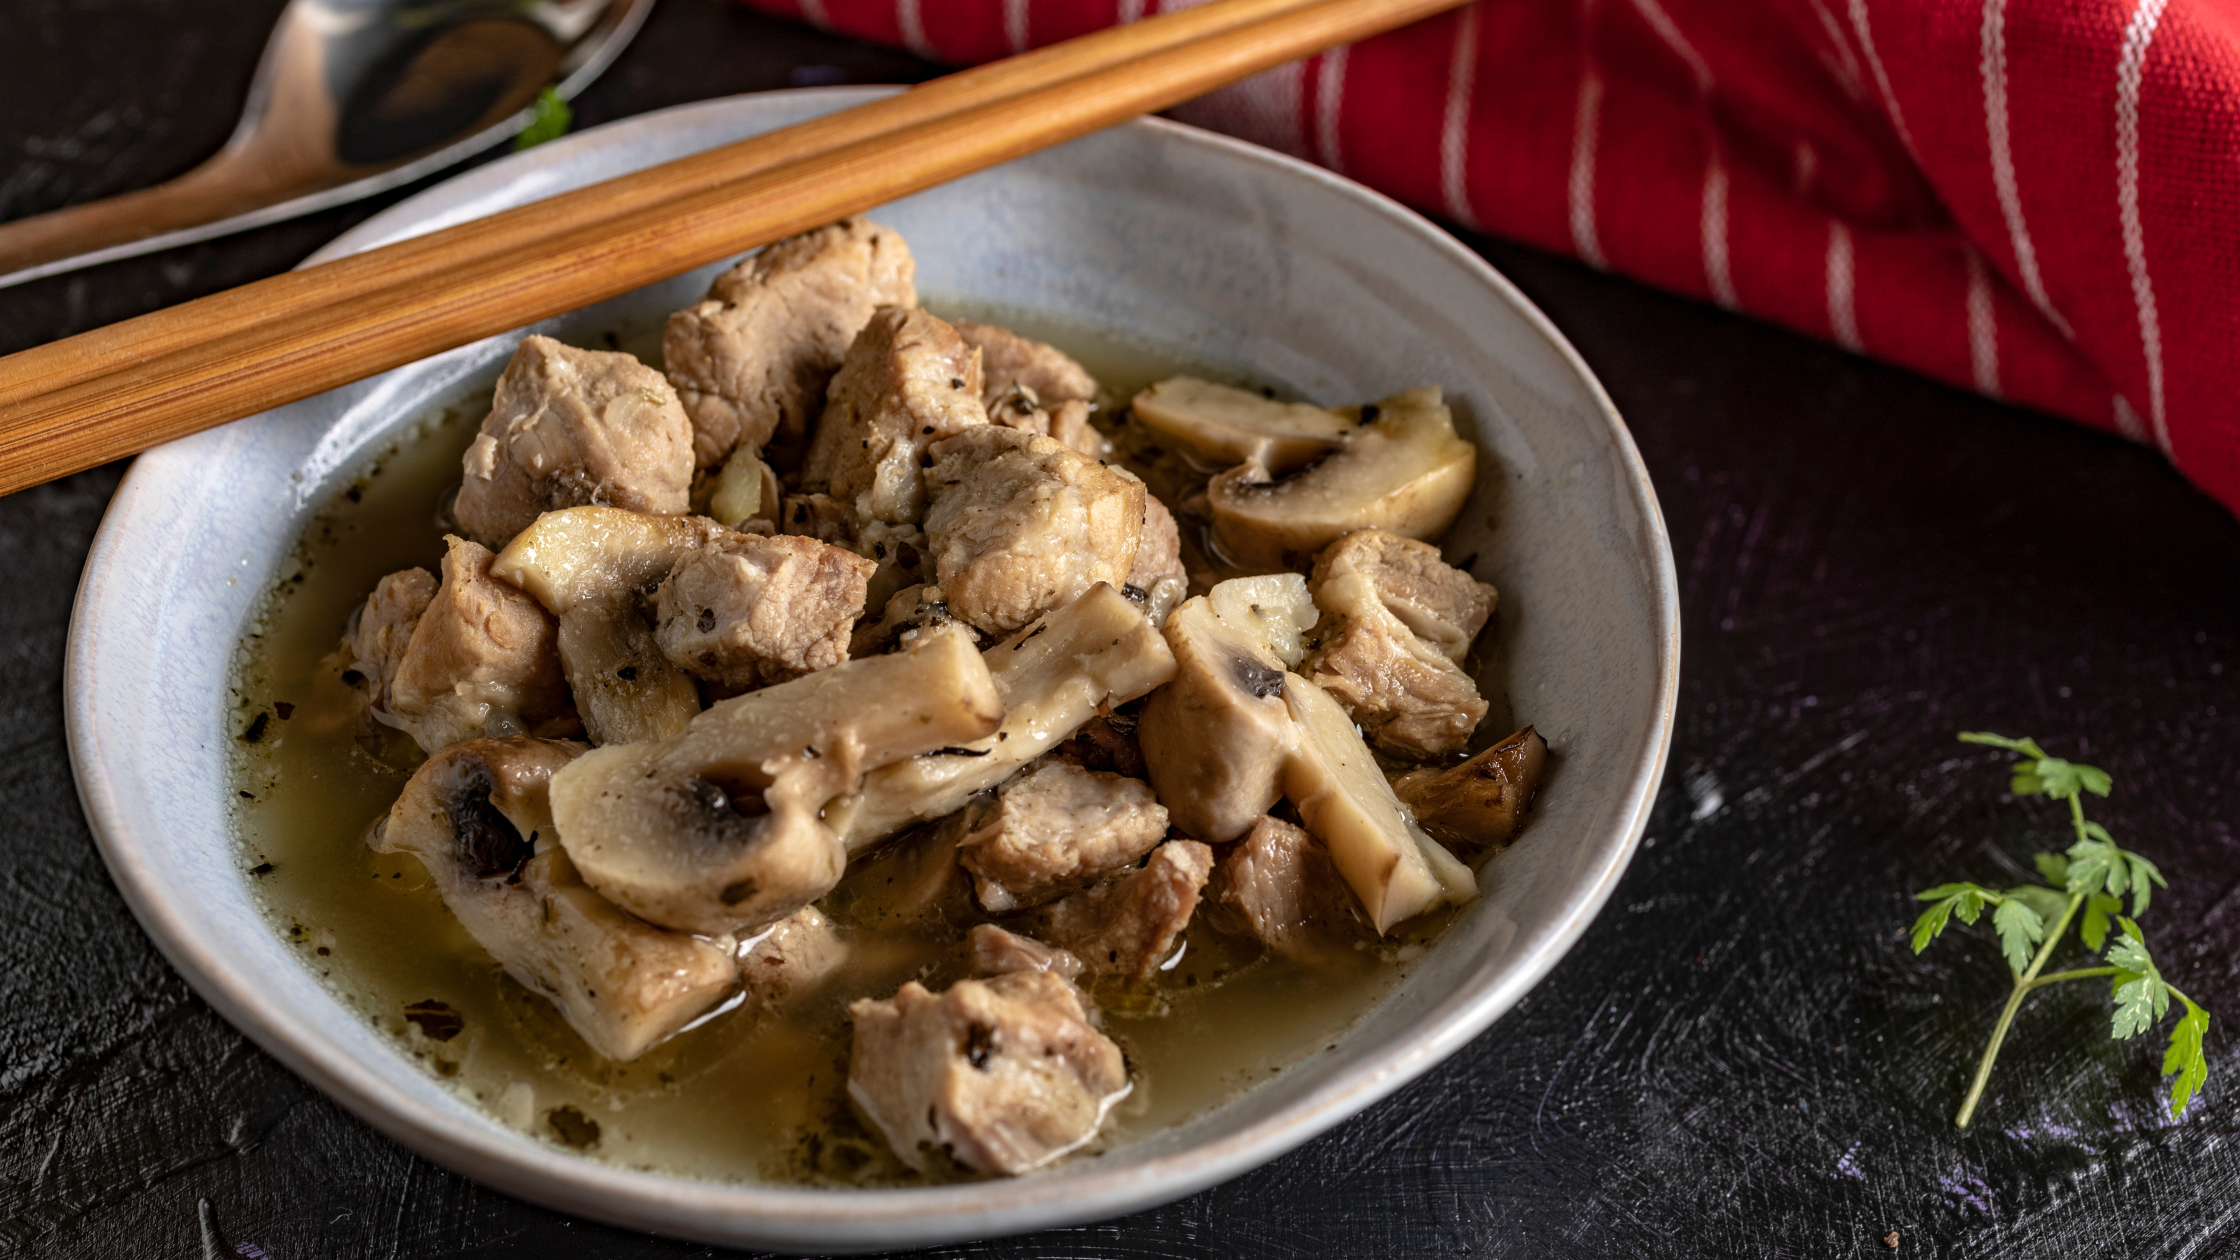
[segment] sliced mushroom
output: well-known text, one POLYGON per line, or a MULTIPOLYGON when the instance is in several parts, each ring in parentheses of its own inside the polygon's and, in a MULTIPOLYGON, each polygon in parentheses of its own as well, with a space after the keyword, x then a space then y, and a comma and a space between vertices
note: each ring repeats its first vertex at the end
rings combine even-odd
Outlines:
POLYGON ((1272 569, 1296 567, 1334 541, 1357 530, 1380 529, 1414 539, 1436 538, 1452 525, 1474 486, 1476 446, 1455 434, 1451 415, 1436 387, 1412 390, 1358 409, 1363 421, 1334 453, 1313 466, 1282 479, 1272 479, 1268 465, 1252 459, 1213 478, 1207 490, 1217 544, 1239 565, 1272 569))
POLYGON ((443 749, 418 770, 370 842, 380 852, 412 852, 425 866, 447 905, 465 928, 518 982, 550 999, 590 1048, 609 1059, 631 1060, 670 1036, 732 988, 738 977, 730 936, 699 937, 658 929, 615 908, 585 885, 555 841, 548 792, 549 776, 583 752, 580 745, 520 737, 467 741, 443 749))
POLYGON ((1169 616, 1163 633, 1176 661, 1175 679, 1147 700, 1137 732, 1151 784, 1183 833, 1220 844, 1243 834, 1281 796, 1281 774, 1298 736, 1283 697, 1287 669, 1300 660, 1302 635, 1316 615, 1301 575, 1285 574, 1220 582, 1209 595, 1186 601, 1169 616))
POLYGON ((1392 783, 1396 794, 1413 812, 1425 832, 1447 844, 1470 848, 1499 845, 1513 837, 1540 784, 1546 757, 1546 743, 1529 725, 1458 765, 1443 769, 1423 769, 1404 774, 1392 783))
POLYGON ((651 922, 694 932, 749 932, 785 918, 831 889, 841 875, 846 853, 820 817, 833 798, 854 791, 864 770, 992 735, 1004 718, 1003 703, 982 659, 962 632, 934 629, 899 653, 845 663, 716 704, 668 740, 598 748, 554 777, 553 810, 568 852, 589 883, 616 903, 651 922))
POLYGON ((1209 467, 1227 467, 1251 460, 1278 474, 1294 470, 1335 449, 1357 425, 1355 418, 1309 404, 1279 402, 1259 394, 1190 377, 1175 377, 1138 393, 1131 404, 1134 417, 1148 428, 1209 467))
POLYGON ((575 700, 593 742, 603 744, 659 739, 680 732, 700 709, 695 683, 663 654, 645 604, 682 556, 732 533, 707 518, 648 515, 610 507, 588 506, 543 514, 498 556, 492 573, 531 594, 560 620, 559 651, 575 700))
POLYGON ((1283 695, 1300 735, 1283 772, 1283 787, 1308 830, 1323 843, 1379 933, 1441 904, 1465 902, 1477 896, 1476 880, 1470 869, 1422 831, 1387 782, 1344 708, 1317 686, 1296 674, 1286 674, 1283 695))
MULTIPOLYGON (((1060 742, 1106 707, 1133 700, 1172 678, 1176 664, 1166 642, 1132 603, 1102 582, 1074 602, 1045 616, 985 651, 985 662, 1003 705, 1002 727, 982 739, 943 741, 950 746, 886 766, 867 774, 859 800, 835 808, 835 825, 852 853, 862 852, 915 822, 944 817, 962 808, 974 794, 997 785, 1060 742)), ((954 628, 919 631, 920 636, 962 633, 954 628)))

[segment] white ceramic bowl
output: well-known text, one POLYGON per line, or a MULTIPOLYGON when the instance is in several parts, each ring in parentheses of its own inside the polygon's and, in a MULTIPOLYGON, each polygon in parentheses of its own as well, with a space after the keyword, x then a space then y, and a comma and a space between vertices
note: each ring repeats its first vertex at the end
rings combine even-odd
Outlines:
MULTIPOLYGON (((1205 1115, 1092 1159, 1020 1179, 910 1190, 836 1191, 691 1181, 613 1167, 524 1137, 450 1095, 319 983, 254 905, 228 824, 229 683, 239 637, 303 528, 398 426, 469 374, 493 374, 520 334, 493 339, 149 452, 125 478, 93 546, 75 611, 66 675, 70 747, 86 812, 112 874, 147 931, 206 1000, 272 1054, 383 1132, 444 1166, 560 1210, 710 1242, 822 1251, 899 1247, 1093 1220, 1172 1200, 1257 1166, 1356 1114, 1477 1036, 1548 972, 1604 903, 1640 837, 1666 757, 1678 679, 1677 596, 1667 535, 1637 452, 1603 391, 1552 325, 1483 261, 1413 212, 1327 172, 1244 144, 1164 121, 1138 121, 874 211, 911 242, 925 293, 1047 312, 1258 375, 1331 403, 1439 382, 1483 450, 1480 487, 1450 548, 1501 589, 1495 705, 1539 726, 1557 756, 1528 833, 1490 867, 1487 888, 1396 992, 1319 1053, 1205 1115)), ((486 166, 388 209, 319 254, 343 255, 869 99, 881 89, 825 89, 717 100, 620 122, 486 166)), ((701 293, 712 268, 537 326, 560 337, 678 308, 701 293)))

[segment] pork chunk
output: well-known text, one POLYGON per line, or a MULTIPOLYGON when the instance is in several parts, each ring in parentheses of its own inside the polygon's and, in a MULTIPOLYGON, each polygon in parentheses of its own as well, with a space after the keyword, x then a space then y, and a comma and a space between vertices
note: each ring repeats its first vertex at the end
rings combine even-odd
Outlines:
POLYGON ((1212 848, 1195 840, 1171 840, 1154 850, 1146 864, 1108 883, 1072 895, 1036 912, 1026 922, 1035 937, 1076 954, 1090 973, 1142 980, 1172 954, 1174 945, 1194 912, 1213 866, 1212 848))
POLYGON ((1273 816, 1263 816, 1218 865, 1208 890, 1209 907, 1223 926, 1254 938, 1278 956, 1309 962, 1340 955, 1374 936, 1360 918, 1357 901, 1323 845, 1302 828, 1273 816))
POLYGON ((739 952, 739 975, 750 1002, 761 1009, 777 1008, 814 989, 846 962, 849 951, 830 919, 812 905, 779 923, 739 952))
POLYGON ((580 745, 519 737, 452 744, 421 766, 369 841, 378 852, 411 852, 426 867, 441 896, 469 934, 516 980, 554 1003, 572 1028, 599 1054, 615 1060, 632 1060, 671 1035, 733 988, 738 976, 732 939, 663 931, 617 909, 586 886, 555 840, 547 790, 551 773, 584 751, 580 745))
POLYGON ((942 1155, 982 1172, 1017 1175, 1036 1169, 1094 1140, 1107 1111, 1130 1087, 1120 1048, 1089 1024, 1082 998, 1072 984, 1050 971, 1025 971, 957 983, 938 995, 911 980, 889 1000, 858 1000, 850 1008, 855 1030, 849 1069, 849 1095, 904 1162, 931 1172, 942 1155))
POLYGON ((1318 559, 1309 585, 1322 616, 1313 633, 1319 645, 1307 658, 1301 672, 1337 699, 1372 741, 1403 755, 1436 756, 1462 748, 1489 708, 1458 663, 1492 609, 1493 589, 1444 564, 1432 546, 1380 531, 1361 531, 1334 542, 1318 559))
POLYGON ((953 325, 962 339, 982 352, 984 376, 983 398, 991 409, 1018 386, 1026 386, 1045 404, 1094 400, 1099 384, 1084 367, 1055 347, 1027 338, 998 325, 961 321, 953 325))
POLYGON ((704 301, 670 316, 664 335, 666 368, 692 424, 695 461, 703 469, 721 464, 739 443, 797 451, 846 351, 879 306, 915 307, 914 262, 901 236, 868 220, 850 219, 775 243, 716 277, 704 301))
POLYGON ((979 924, 967 935, 967 948, 973 973, 982 977, 1027 972, 1048 972, 1070 981, 1082 974, 1082 963, 1072 953, 1014 933, 994 924, 979 924))
POLYGON ((546 735, 570 733, 579 728, 558 655, 557 622, 535 599, 491 575, 492 553, 477 544, 452 535, 442 567, 443 580, 408 628, 395 618, 425 590, 425 571, 415 570, 385 578, 359 619, 358 654, 395 652, 373 694, 385 720, 409 733, 426 753, 465 740, 526 731, 546 735), (396 631, 407 630, 401 650, 396 650, 396 631))
POLYGON ((959 860, 975 878, 982 907, 995 913, 1041 904, 1091 883, 1104 874, 1139 859, 1160 843, 1168 826, 1167 810, 1157 803, 1149 786, 1140 780, 1087 770, 1062 761, 1048 761, 1004 786, 959 842, 959 860))
POLYGON ((840 547, 793 535, 761 536, 740 534, 724 539, 719 545, 686 553, 663 582, 656 597, 657 639, 665 656, 683 670, 736 692, 793 678, 845 661, 851 628, 862 612, 873 563, 840 547))
POLYGON ((1147 491, 1139 544, 1125 585, 1131 599, 1142 593, 1140 602, 1154 625, 1163 626, 1168 613, 1188 595, 1188 577, 1180 557, 1180 533, 1175 519, 1163 503, 1147 491))
POLYGON ((925 311, 891 306, 878 309, 854 341, 828 391, 826 407, 815 428, 800 480, 803 492, 826 494, 851 508, 858 526, 874 521, 914 523, 924 514, 925 496, 920 477, 920 453, 932 443, 988 423, 981 397, 982 379, 979 352, 964 341, 950 325, 925 311))
POLYGON ((440 581, 425 569, 416 567, 384 576, 354 615, 346 639, 354 660, 353 667, 367 679, 367 689, 378 705, 385 705, 389 685, 404 657, 414 629, 437 595, 440 581))
POLYGON ((464 534, 496 551, 545 511, 597 503, 649 514, 681 514, 688 509, 692 470, 692 426, 667 379, 628 353, 579 350, 543 336, 523 340, 496 386, 493 407, 463 459, 464 479, 453 509, 464 534))
POLYGON ((1054 440, 998 427, 984 427, 934 444, 925 479, 933 497, 924 522, 938 582, 957 616, 984 632, 1001 635, 1020 628, 1049 609, 1065 605, 1100 582, 1123 587, 1135 561, 1144 524, 1146 492, 1141 482, 1072 451, 1054 440))

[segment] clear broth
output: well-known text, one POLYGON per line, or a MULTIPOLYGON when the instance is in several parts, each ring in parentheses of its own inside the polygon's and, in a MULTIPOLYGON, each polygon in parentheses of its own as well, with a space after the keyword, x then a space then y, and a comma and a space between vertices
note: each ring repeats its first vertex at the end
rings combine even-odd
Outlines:
MULTIPOLYGON (((549 1004, 510 979, 450 914, 416 858, 373 853, 363 838, 398 796, 420 755, 403 734, 365 725, 336 651, 347 617, 383 574, 418 565, 434 570, 444 550, 437 515, 488 404, 489 376, 416 421, 320 514, 294 550, 242 649, 236 797, 244 863, 277 930, 344 1001, 452 1092, 522 1133, 620 1165, 715 1181, 827 1185, 909 1184, 917 1181, 854 1116, 845 1095, 851 999, 886 995, 913 977, 938 988, 961 973, 958 943, 973 920, 899 929, 882 920, 900 853, 864 859, 823 903, 853 950, 846 970, 808 998, 781 1012, 724 1009, 629 1064, 591 1053, 549 1004)), ((1197 921, 1183 953, 1145 989, 1105 993, 1104 1028, 1126 1052, 1136 1085, 1093 1149, 1110 1148, 1211 1110, 1328 1043, 1385 995, 1446 921, 1431 915, 1352 968, 1310 969, 1245 952, 1197 921)), ((1180 370, 1246 384, 1238 375, 1027 312, 929 300, 944 315, 993 320, 1063 347, 1097 375, 1115 401, 1180 370)), ((1122 435, 1129 462, 1167 502, 1202 476, 1122 435)), ((606 334, 588 344, 629 350, 659 366, 659 322, 606 334)), ((1221 575, 1185 523, 1186 560, 1197 588, 1221 575)))

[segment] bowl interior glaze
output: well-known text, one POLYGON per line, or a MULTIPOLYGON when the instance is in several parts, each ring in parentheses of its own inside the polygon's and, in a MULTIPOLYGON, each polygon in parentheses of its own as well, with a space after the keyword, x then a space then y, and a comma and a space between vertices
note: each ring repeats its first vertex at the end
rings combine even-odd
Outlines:
MULTIPOLYGON (((873 210, 911 242, 925 294, 1043 313, 1254 374, 1325 402, 1362 400, 1437 381, 1483 452, 1478 489, 1448 548, 1500 588, 1488 722, 1534 722, 1556 754, 1530 830, 1487 869, 1486 891, 1392 995, 1320 1053, 1190 1121, 1107 1153, 1023 1179, 908 1190, 837 1191, 691 1181, 609 1166, 521 1136, 451 1095, 319 983, 253 903, 230 824, 231 675, 240 639, 306 523, 417 413, 503 363, 520 333, 496 337, 152 451, 137 462, 117 493, 89 558, 71 629, 66 714, 80 793, 107 864, 145 928, 204 998, 267 1050, 385 1133, 435 1161, 520 1196, 570 1212, 707 1242, 821 1250, 899 1247, 1093 1220, 1172 1200, 1262 1163, 1355 1114, 1481 1033, 1552 967, 1605 901, 1640 837, 1667 752, 1678 676, 1677 598, 1670 549, 1649 481, 1622 423, 1585 366, 1541 315, 1485 263, 1418 215, 1341 178, 1273 153, 1168 122, 1146 119, 873 210)), ((388 209, 321 251, 320 260, 392 241, 869 99, 885 89, 819 89, 714 100, 615 123, 487 165, 388 209)), ((699 297, 714 267, 534 326, 559 337, 657 316, 699 297)))

